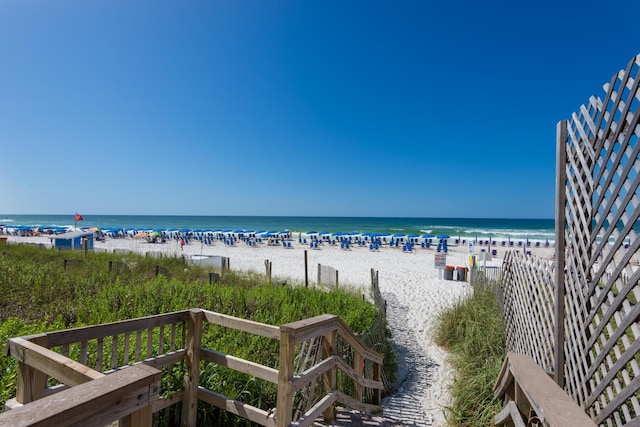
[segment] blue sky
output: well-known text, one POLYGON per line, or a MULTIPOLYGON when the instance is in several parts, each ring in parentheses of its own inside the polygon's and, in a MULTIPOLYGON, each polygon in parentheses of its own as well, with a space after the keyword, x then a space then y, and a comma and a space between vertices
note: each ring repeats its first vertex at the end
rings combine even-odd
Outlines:
POLYGON ((639 3, 633 0, 549 2, 443 1, 149 1, 114 0, 2 1, 0 12, 0 214, 138 214, 550 218, 554 216, 556 124, 586 103, 591 95, 603 96, 602 85, 640 51, 639 3))

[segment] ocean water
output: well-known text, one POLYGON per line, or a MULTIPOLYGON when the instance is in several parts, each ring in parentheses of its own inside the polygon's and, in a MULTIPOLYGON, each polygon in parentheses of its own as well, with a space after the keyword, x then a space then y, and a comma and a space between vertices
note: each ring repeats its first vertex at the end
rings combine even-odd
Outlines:
POLYGON ((83 215, 83 221, 74 222, 75 215, 12 215, 0 213, 0 226, 9 227, 27 226, 32 227, 46 227, 55 226, 69 228, 117 228, 143 230, 158 229, 225 230, 230 229, 278 231, 288 230, 294 233, 303 233, 311 231, 376 233, 433 234, 437 235, 446 234, 454 238, 488 240, 514 240, 553 241, 555 237, 554 219, 506 219, 474 218, 401 218, 379 217, 297 217, 275 216, 166 216, 144 215, 83 215))

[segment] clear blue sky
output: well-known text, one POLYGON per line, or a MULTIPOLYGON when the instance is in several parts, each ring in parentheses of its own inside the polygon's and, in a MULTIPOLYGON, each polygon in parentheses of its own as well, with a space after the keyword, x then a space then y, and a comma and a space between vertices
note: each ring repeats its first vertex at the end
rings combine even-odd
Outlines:
POLYGON ((554 214, 556 122, 567 118, 594 94, 602 96, 602 85, 640 51, 640 3, 634 0, 589 1, 293 1, 0 0, 0 213, 226 215, 378 216, 552 218, 554 214))

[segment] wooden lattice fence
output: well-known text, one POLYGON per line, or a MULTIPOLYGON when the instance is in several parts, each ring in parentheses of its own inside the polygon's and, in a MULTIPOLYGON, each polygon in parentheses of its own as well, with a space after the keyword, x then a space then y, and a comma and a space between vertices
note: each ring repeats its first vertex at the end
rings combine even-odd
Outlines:
POLYGON ((638 322, 640 315, 640 268, 640 222, 640 109, 640 54, 606 84, 604 100, 594 96, 566 121, 559 122, 557 132, 556 244, 555 263, 513 253, 506 255, 502 281, 508 350, 531 356, 542 368, 554 374, 554 379, 587 413, 600 426, 623 426, 640 425, 640 328, 638 322))
POLYGON ((554 372, 554 327, 555 287, 553 283, 554 263, 537 257, 527 256, 518 251, 508 251, 503 264, 502 287, 503 308, 506 331, 506 350, 513 352, 530 355, 540 367, 549 372, 554 372))

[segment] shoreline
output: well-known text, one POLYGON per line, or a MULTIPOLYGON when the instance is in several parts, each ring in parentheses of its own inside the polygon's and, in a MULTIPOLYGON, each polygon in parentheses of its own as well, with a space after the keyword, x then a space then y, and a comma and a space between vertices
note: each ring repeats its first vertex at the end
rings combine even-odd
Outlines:
MULTIPOLYGON (((164 243, 148 243, 142 239, 120 238, 107 238, 103 241, 96 241, 93 249, 97 251, 126 251, 173 256, 221 256, 229 258, 231 270, 265 274, 265 260, 272 262, 272 278, 305 284, 305 252, 307 257, 310 286, 317 283, 317 263, 332 267, 339 271, 339 286, 348 286, 368 296, 371 280, 371 269, 378 271, 380 292, 387 303, 387 320, 398 359, 398 377, 397 390, 382 401, 385 415, 416 426, 445 426, 443 408, 450 403, 448 388, 454 375, 448 363, 446 351, 434 344, 431 338, 431 331, 439 314, 470 294, 472 289, 468 282, 445 280, 434 264, 436 249, 432 246, 429 250, 418 247, 411 252, 404 252, 401 247, 384 246, 377 251, 371 251, 369 247, 353 246, 347 250, 337 245, 324 245, 318 249, 312 249, 294 239, 290 241, 292 247, 270 246, 264 243, 253 246, 240 242, 234 245, 227 245, 219 241, 206 245, 193 240, 182 248, 178 241, 171 240, 164 243)), ((445 264, 459 267, 469 267, 468 247, 450 245, 445 264)), ((4 235, 9 243, 27 243, 51 246, 49 236, 27 237, 4 235)), ((500 267, 505 251, 498 248, 498 256, 487 262, 487 266, 500 267)), ((552 258, 553 249, 531 249, 539 257, 552 258)))

